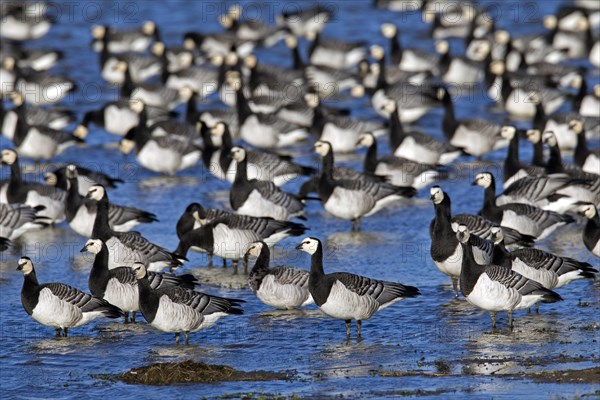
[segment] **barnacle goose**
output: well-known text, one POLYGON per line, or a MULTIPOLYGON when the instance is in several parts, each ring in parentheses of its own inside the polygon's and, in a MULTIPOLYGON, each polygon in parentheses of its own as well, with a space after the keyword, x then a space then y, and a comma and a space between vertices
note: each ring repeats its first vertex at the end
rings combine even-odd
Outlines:
POLYGON ((562 189, 567 188, 571 185, 583 182, 579 179, 575 179, 565 174, 554 174, 547 176, 526 176, 515 181, 496 198, 496 205, 501 206, 511 203, 523 203, 533 205, 546 210, 563 213, 570 209, 579 200, 568 195, 556 193, 562 189))
POLYGON ((274 27, 266 24, 256 19, 248 19, 241 21, 242 9, 240 5, 235 5, 229 8, 228 12, 219 17, 219 23, 227 30, 234 33, 240 40, 257 42, 267 47, 273 46, 285 33, 278 27, 274 27))
POLYGON ((270 249, 265 242, 260 241, 251 244, 247 251, 247 255, 256 257, 255 263, 248 277, 248 285, 255 295, 265 304, 271 307, 282 309, 294 309, 315 303, 308 288, 309 275, 309 271, 303 269, 290 267, 281 265, 269 268, 270 249))
MULTIPOLYGON (((501 129, 501 135, 504 139, 509 140, 507 155, 503 164, 503 186, 505 190, 516 181, 527 176, 540 176, 545 174, 544 168, 537 165, 523 165, 519 159, 519 133, 514 126, 505 125, 501 129)), ((543 153, 542 156, 542 163, 543 161, 543 153)))
POLYGON ((583 97, 577 111, 584 117, 591 117, 600 118, 600 84, 596 84, 593 88, 593 92, 583 97))
POLYGON ((150 242, 146 239, 138 232, 116 232, 110 228, 109 221, 109 203, 108 196, 105 189, 102 185, 94 185, 89 190, 86 198, 97 202, 97 210, 91 237, 93 239, 100 239, 104 241, 109 249, 111 257, 109 259, 109 268, 113 268, 121 266, 132 266, 134 262, 142 262, 147 265, 149 270, 155 271, 159 271, 167 267, 172 269, 178 268, 186 258, 179 257, 163 248, 150 242))
POLYGON ((438 72, 444 82, 451 85, 474 85, 483 80, 486 71, 492 59, 492 48, 491 43, 486 39, 474 41, 473 50, 476 59, 471 59, 467 57, 451 56, 449 43, 443 40, 436 43, 436 51, 440 54, 438 72))
MULTIPOLYGON (((386 118, 390 118, 391 111, 385 107, 386 100, 391 99, 395 101, 401 120, 411 123, 419 119, 424 115, 434 106, 440 105, 436 97, 428 92, 428 86, 420 84, 429 73, 408 72, 398 69, 398 74, 405 74, 401 79, 391 80, 389 74, 395 70, 390 70, 385 63, 385 52, 381 46, 373 45, 370 50, 372 57, 378 62, 373 66, 377 76, 376 84, 372 90, 371 101, 372 106, 378 114, 386 118)), ((354 85, 351 89, 351 95, 355 97, 362 97, 366 91, 364 79, 362 85, 354 85)))
POLYGON ((411 186, 418 190, 445 176, 441 169, 433 165, 425 164, 395 156, 394 155, 381 158, 377 158, 377 140, 371 132, 360 133, 356 146, 359 147, 363 146, 368 148, 363 164, 363 168, 365 173, 388 177, 388 181, 392 184, 398 186, 411 186))
POLYGON ((508 324, 511 330, 513 329, 513 310, 529 308, 539 302, 551 303, 563 300, 560 295, 548 289, 544 288, 541 284, 503 266, 496 265, 480 264, 475 260, 472 249, 469 245, 470 232, 465 225, 459 225, 456 235, 461 244, 463 251, 462 265, 460 276, 460 286, 462 294, 469 303, 481 309, 489 312, 492 320, 492 328, 496 328, 496 314, 500 311, 508 311, 508 324))
POLYGON ((520 203, 513 203, 505 204, 500 206, 496 205, 496 198, 495 191, 496 187, 494 177, 490 172, 478 173, 472 184, 484 187, 484 195, 483 206, 479 213, 483 217, 499 225, 503 228, 510 228, 524 235, 528 235, 540 240, 546 237, 558 227, 575 221, 570 215, 563 215, 556 212, 543 210, 540 208, 532 205, 520 203))
MULTIPOLYGON (((91 268, 88 283, 91 294, 105 300, 121 309, 125 315, 125 323, 129 322, 131 312, 131 322, 135 323, 136 313, 139 309, 139 288, 131 267, 120 267, 109 269, 109 251, 105 243, 99 239, 89 239, 80 251, 94 253, 94 261, 91 268)), ((189 274, 177 276, 171 273, 148 272, 148 279, 153 289, 172 286, 180 286, 188 289, 192 289, 199 284, 193 275, 189 274)))
POLYGON ((249 179, 247 171, 248 167, 248 160, 246 150, 240 147, 234 147, 230 150, 234 160, 237 162, 235 178, 230 191, 230 203, 233 210, 240 214, 248 215, 258 217, 269 217, 279 220, 288 220, 292 218, 304 218, 304 206, 302 202, 293 195, 283 191, 276 186, 273 182, 254 179, 249 179))
POLYGON ((212 256, 216 255, 222 258, 226 267, 226 259, 233 259, 234 273, 237 273, 238 260, 244 256, 244 272, 247 273, 247 260, 245 256, 246 247, 253 242, 261 240, 272 246, 287 237, 301 235, 308 229, 304 226, 293 222, 276 220, 269 218, 260 218, 226 212, 219 210, 207 209, 192 203, 178 222, 177 230, 180 241, 176 253, 186 255, 189 249, 200 252, 206 252, 209 256, 209 266, 212 266, 212 256), (193 224, 190 218, 188 209, 192 212, 193 224))
POLYGON ((17 270, 22 272, 24 276, 24 281, 21 292, 21 301, 24 309, 34 320, 43 325, 55 328, 57 337, 62 335, 66 337, 68 333, 68 329, 78 327, 88 323, 100 317, 118 318, 124 315, 119 308, 100 298, 87 294, 80 290, 62 283, 53 283, 39 284, 32 261, 27 257, 20 257, 17 270))
POLYGON ((318 184, 318 194, 324 209, 335 217, 352 221, 352 230, 360 230, 362 217, 373 215, 388 205, 408 197, 416 196, 416 190, 411 186, 401 187, 382 182, 368 182, 357 180, 335 179, 333 175, 334 159, 332 145, 325 141, 317 141, 314 146, 315 152, 322 156, 322 169, 318 184))
MULTIPOLYGON (((85 237, 91 237, 93 228, 97 213, 97 202, 85 198, 80 192, 78 182, 79 177, 77 168, 73 165, 67 165, 66 176, 68 184, 67 195, 65 202, 65 215, 70 227, 77 233, 85 237)), ((125 232, 129 231, 141 223, 149 223, 157 221, 156 217, 154 214, 131 207, 109 204, 108 209, 108 220, 110 228, 118 232, 125 232)))
POLYGON ((278 24, 285 25, 295 36, 304 36, 309 32, 320 32, 328 21, 333 17, 333 11, 329 8, 317 4, 315 7, 313 7, 302 9, 293 8, 292 10, 287 10, 277 17, 278 24))
POLYGON ((147 115, 145 111, 145 104, 139 100, 134 100, 131 104, 132 109, 140 115, 138 125, 130 130, 120 142, 119 147, 122 153, 127 154, 131 152, 135 146, 136 152, 136 158, 142 166, 152 171, 164 174, 173 175, 178 171, 191 167, 199 161, 201 156, 201 151, 193 142, 186 138, 182 138, 171 136, 152 137, 146 124, 147 119, 147 115))
POLYGON ((12 140, 17 150, 21 156, 29 157, 37 160, 42 159, 48 160, 61 153, 67 148, 78 143, 82 143, 87 135, 87 131, 76 130, 72 133, 64 131, 53 129, 45 125, 30 125, 28 122, 25 108, 23 104, 25 100, 23 96, 20 92, 13 92, 11 97, 17 109, 18 118, 16 123, 15 132, 12 140))
MULTIPOLYGON (((458 282, 461 271, 463 252, 462 248, 456 237, 455 221, 453 221, 451 213, 451 201, 449 196, 441 190, 439 186, 435 186, 430 189, 430 198, 434 204, 435 216, 431 222, 429 230, 431 241, 430 254, 437 268, 443 273, 451 277, 454 292, 456 297, 458 297, 458 282)), ((472 246, 476 259, 482 264, 487 264, 491 261, 493 254, 493 243, 483 239, 476 235, 472 235, 468 243, 472 246)))
POLYGON ((309 31, 304 36, 311 42, 308 49, 308 54, 311 65, 324 66, 337 69, 345 69, 353 67, 366 56, 365 42, 349 42, 330 38, 324 39, 319 32, 309 31))
POLYGON ((117 69, 123 72, 125 76, 123 84, 121 87, 121 97, 133 100, 142 100, 146 105, 161 108, 168 110, 172 110, 181 104, 186 103, 192 95, 192 88, 188 86, 184 86, 180 88, 176 89, 171 88, 161 83, 134 83, 126 61, 119 61, 116 66, 117 69))
POLYGON ((94 50, 98 52, 103 50, 104 46, 107 45, 107 50, 112 53, 143 52, 147 50, 153 40, 160 41, 160 34, 157 25, 152 21, 145 21, 142 26, 131 29, 121 29, 104 25, 97 25, 92 27, 91 32, 93 39, 92 46, 94 50))
POLYGON ((57 188, 40 184, 41 183, 22 181, 21 174, 17 151, 10 149, 5 149, 1 151, 2 159, 2 164, 9 165, 11 169, 10 178, 9 182, 0 188, 0 203, 17 204, 23 204, 35 208, 41 206, 45 207, 38 212, 38 216, 47 218, 52 223, 60 223, 65 219, 64 204, 66 196, 66 192, 57 188))
POLYGON ((34 106, 27 107, 24 101, 21 105, 9 110, 4 109, 3 95, 0 90, 0 130, 3 136, 9 140, 13 140, 16 131, 19 115, 19 109, 23 107, 28 125, 45 125, 50 128, 59 130, 64 128, 70 124, 75 120, 74 115, 71 111, 66 109, 57 107, 53 108, 34 106))
POLYGON ((587 249, 593 254, 598 257, 600 257, 600 217, 595 204, 586 204, 581 206, 580 205, 578 212, 586 217, 588 220, 583 232, 583 241, 587 249))
POLYGON ((213 56, 208 63, 197 65, 193 64, 188 67, 178 71, 168 73, 164 82, 167 88, 179 90, 185 87, 191 88, 194 92, 199 94, 203 98, 216 92, 221 85, 226 67, 223 56, 213 56))
POLYGON ((404 48, 401 43, 397 26, 391 23, 385 23, 381 25, 381 34, 390 41, 390 57, 393 63, 398 66, 401 70, 415 72, 428 71, 432 71, 436 70, 439 58, 436 54, 430 53, 420 49, 412 48, 404 48))
POLYGON ((566 174, 581 181, 575 182, 567 187, 559 189, 556 193, 564 194, 585 202, 596 204, 600 204, 600 178, 597 174, 589 173, 582 171, 577 167, 570 165, 566 168, 562 161, 561 152, 553 132, 549 131, 543 133, 543 142, 550 147, 550 157, 546 165, 546 172, 549 174, 566 174))
POLYGON ((450 163, 461 155, 462 151, 454 147, 447 142, 439 140, 429 135, 416 131, 412 131, 406 132, 402 124, 402 118, 400 117, 398 108, 394 100, 389 100, 384 103, 384 108, 390 113, 389 122, 390 146, 395 156, 401 157, 415 161, 433 165, 440 164, 445 165, 450 163))
POLYGON ((38 213, 45 207, 41 206, 32 208, 32 207, 25 205, 13 205, 0 203, 0 237, 1 237, 13 240, 17 238, 27 231, 39 229, 47 226, 49 221, 45 218, 38 215, 38 213))
POLYGON ((28 104, 37 105, 44 105, 57 103, 67 96, 69 92, 76 89, 76 85, 74 81, 65 76, 57 75, 44 72, 31 71, 31 72, 22 71, 14 61, 8 63, 5 58, 4 69, 12 66, 14 77, 14 86, 10 86, 12 90, 22 93, 25 100, 28 104))
POLYGON ((39 48, 31 49, 23 47, 18 43, 1 38, 0 39, 0 60, 3 60, 7 57, 11 57, 16 60, 18 66, 23 69, 29 68, 35 71, 46 71, 55 66, 57 62, 64 57, 64 53, 60 50, 49 48, 39 48))
POLYGON ((308 106, 314 109, 314 113, 313 124, 311 128, 312 132, 318 136, 320 140, 329 142, 334 152, 349 152, 354 151, 356 147, 356 143, 361 132, 370 131, 376 136, 380 136, 386 133, 387 127, 379 122, 373 121, 360 120, 343 116, 327 114, 323 111, 320 100, 317 94, 307 94, 305 97, 308 106))
POLYGON ((311 255, 311 265, 308 286, 315 303, 326 315, 338 319, 344 319, 346 326, 346 337, 350 336, 350 326, 352 319, 356 320, 357 336, 361 338, 362 321, 370 318, 377 312, 405 298, 413 298, 419 296, 420 292, 418 288, 399 283, 379 280, 344 272, 325 274, 323 267, 323 246, 319 239, 307 236, 296 248, 311 255))
POLYGON ((600 150, 598 149, 591 150, 588 148, 586 134, 583 124, 580 120, 574 120, 569 123, 569 127, 577 136, 577 145, 576 145, 573 159, 576 165, 586 172, 596 174, 600 174, 600 150))
POLYGON ((591 264, 578 261, 574 259, 566 257, 561 257, 551 253, 535 248, 523 248, 508 252, 505 247, 503 233, 501 228, 495 228, 493 235, 494 249, 493 264, 500 265, 507 267, 529 279, 539 282, 547 289, 551 289, 559 288, 569 283, 574 280, 583 279, 593 279, 597 270, 593 268, 591 264))
POLYGON ((229 74, 229 82, 234 88, 236 92, 236 103, 239 126, 239 136, 245 141, 253 146, 262 148, 285 147, 303 141, 308 138, 308 133, 305 128, 290 123, 272 114, 255 113, 250 109, 239 74, 229 74))
POLYGON ((84 197, 87 193, 89 187, 96 184, 100 184, 110 189, 116 188, 118 184, 125 183, 122 179, 112 177, 99 171, 94 171, 76 164, 69 164, 57 168, 44 174, 45 183, 51 186, 55 186, 63 190, 68 190, 68 183, 67 172, 69 165, 73 165, 77 170, 77 181, 79 189, 79 193, 84 197))
POLYGON ((154 55, 148 55, 144 53, 134 52, 114 53, 109 50, 108 41, 108 36, 105 35, 103 42, 103 47, 100 53, 99 60, 101 75, 103 79, 110 83, 117 84, 123 84, 125 80, 125 71, 119 67, 119 63, 123 61, 127 63, 131 77, 134 82, 142 82, 161 73, 163 64, 162 58, 154 55))
MULTIPOLYGON (((265 181, 273 181, 275 185, 280 186, 300 176, 313 174, 316 170, 310 167, 305 167, 297 164, 292 161, 291 157, 278 155, 274 153, 262 151, 256 151, 249 149, 246 152, 248 162, 247 173, 249 180, 255 179, 265 181)), ((236 177, 237 162, 232 158, 231 150, 233 147, 233 142, 229 128, 225 122, 218 122, 211 130, 211 135, 220 138, 222 146, 215 153, 215 157, 210 164, 210 172, 214 175, 223 180, 229 180, 232 184, 236 177)))
POLYGON ((184 332, 185 344, 189 343, 189 333, 212 327, 221 317, 228 315, 239 315, 243 313, 242 309, 238 308, 240 303, 244 300, 231 299, 214 296, 176 286, 161 287, 156 289, 151 286, 147 270, 143 263, 136 263, 133 268, 138 284, 140 311, 148 323, 158 330, 165 332, 175 332, 176 343, 179 343, 180 332, 184 332))
POLYGON ((0 36, 7 39, 17 41, 22 41, 38 39, 46 35, 52 26, 52 20, 44 14, 48 7, 45 3, 31 2, 29 6, 24 3, 19 4, 13 8, 6 7, 7 3, 3 5, 2 13, 3 21, 0 27, 0 36))
MULTIPOLYGON (((139 121, 139 114, 132 110, 130 101, 122 99, 105 103, 101 108, 86 112, 78 128, 87 130, 91 123, 103 128, 109 133, 120 136, 124 136, 132 128, 138 125, 139 121)), ((149 125, 155 122, 168 119, 172 115, 168 110, 151 106, 145 106, 149 125)))
POLYGON ((442 122, 442 130, 451 145, 461 149, 468 154, 473 155, 480 159, 485 154, 506 146, 509 143, 500 136, 500 126, 490 121, 479 119, 467 119, 457 120, 455 116, 454 106, 449 91, 444 87, 440 87, 438 91, 438 96, 443 103, 445 110, 442 122))

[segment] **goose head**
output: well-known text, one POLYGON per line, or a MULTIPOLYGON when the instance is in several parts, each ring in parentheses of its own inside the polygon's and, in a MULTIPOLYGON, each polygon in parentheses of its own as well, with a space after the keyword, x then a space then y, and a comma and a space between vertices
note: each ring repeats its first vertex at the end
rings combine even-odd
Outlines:
POLYGON ((138 114, 142 113, 143 109, 144 111, 145 106, 144 102, 140 99, 137 99, 135 98, 130 100, 130 104, 129 106, 132 111, 138 114))
POLYGON ((382 110, 386 112, 391 114, 392 113, 396 110, 397 106, 396 101, 392 99, 386 99, 383 103, 381 107, 382 110))
POLYGON ((16 151, 11 149, 3 149, 1 153, 1 160, 2 164, 7 165, 12 165, 16 163, 18 159, 18 156, 16 151))
POLYGON ((312 237, 308 237, 304 239, 303 239, 301 243, 295 248, 297 249, 303 251, 311 255, 313 255, 317 250, 321 244, 319 239, 312 237))
POLYGON ((224 122, 220 121, 215 124, 210 130, 212 136, 219 137, 223 137, 225 133, 226 127, 224 122))
POLYGON ((573 120, 569 122, 569 129, 572 131, 576 134, 581 134, 583 131, 583 124, 581 120, 573 120))
POLYGON ((154 56, 159 57, 163 56, 165 52, 166 48, 165 44, 162 42, 154 42, 151 48, 151 52, 154 56))
POLYGON ((352 87, 350 91, 351 96, 355 98, 360 98, 365 96, 366 91, 364 86, 360 84, 357 84, 352 87))
POLYGON ((149 35, 154 35, 156 31, 156 24, 152 21, 145 21, 142 26, 141 32, 142 31, 144 35, 151 36, 149 35))
POLYGON ((372 45, 370 48, 370 53, 371 55, 375 60, 379 61, 384 58, 385 52, 383 47, 379 45, 372 45))
POLYGON ((585 216, 586 218, 591 220, 592 219, 597 215, 597 210, 595 206, 596 205, 589 203, 591 204, 586 204, 579 206, 577 212, 581 215, 585 216))
POLYGON ((536 144, 540 142, 541 138, 541 133, 539 129, 530 129, 526 131, 526 134, 527 140, 534 144, 536 144))
POLYGON ((288 49, 293 49, 297 47, 298 45, 298 41, 297 37, 291 34, 289 34, 285 36, 284 40, 286 47, 290 48, 288 49))
POLYGON ((504 74, 505 70, 505 65, 503 61, 499 60, 495 60, 490 63, 490 71, 493 75, 498 76, 504 74))
POLYGON ((501 227, 491 227, 491 239, 494 244, 497 245, 503 241, 504 239, 503 231, 501 227))
POLYGON ((73 132, 73 135, 83 140, 84 139, 87 137, 89 131, 87 127, 84 125, 81 124, 77 126, 73 132))
POLYGON ((91 32, 92 37, 97 40, 102 40, 106 34, 107 30, 108 29, 104 26, 100 25, 96 25, 92 27, 91 32))
POLYGON ((511 39, 510 33, 508 31, 504 30, 499 30, 494 33, 494 41, 499 44, 508 44, 511 39))
POLYGON ((17 271, 21 271, 24 275, 27 275, 33 272, 34 270, 33 264, 30 258, 22 256, 18 261, 17 271))
POLYGON ((140 262, 135 262, 132 267, 132 269, 135 275, 136 279, 140 280, 146 277, 147 273, 146 268, 144 264, 140 262))
POLYGON ((358 139, 356 143, 356 147, 370 147, 375 143, 375 139, 374 135, 370 132, 365 132, 360 134, 358 139))
POLYGON ((543 141, 543 143, 550 147, 554 147, 557 146, 557 140, 555 135, 553 131, 547 131, 545 132, 544 132, 542 137, 543 141))
POLYGON ((444 193, 440 187, 438 186, 433 186, 430 190, 430 200, 435 204, 440 204, 444 199, 444 193))
POLYGON ((435 45, 435 50, 438 54, 443 55, 447 54, 449 51, 449 45, 448 41, 444 40, 439 40, 435 45))
POLYGON ((254 54, 250 54, 244 58, 244 65, 249 69, 253 69, 257 66, 258 60, 257 62, 257 58, 254 54))
POLYGON ((319 106, 320 100, 318 94, 314 93, 306 93, 304 96, 304 100, 308 107, 312 109, 316 108, 319 106))
POLYGON ((69 164, 66 168, 65 174, 68 180, 69 179, 73 179, 77 178, 78 174, 77 173, 77 167, 73 164, 69 164))
POLYGON ((246 151, 245 149, 241 147, 235 146, 230 151, 234 160, 238 162, 245 160, 246 156, 246 151))
POLYGON ((52 172, 46 172, 44 175, 44 180, 47 185, 52 186, 56 186, 58 182, 58 178, 56 174, 52 172))
POLYGON ((384 37, 389 39, 394 37, 397 33, 397 28, 395 24, 391 23, 383 23, 380 28, 381 33, 384 37))
POLYGON ((80 251, 81 252, 89 252, 93 254, 99 254, 102 249, 102 244, 103 244, 101 239, 89 239, 80 251))
POLYGON ((106 193, 104 186, 97 184, 96 185, 92 185, 88 190, 86 197, 88 199, 99 201, 103 199, 105 197, 106 193))
POLYGON ((9 96, 13 104, 17 107, 18 107, 24 104, 25 101, 22 93, 18 91, 12 91, 9 96))
POLYGON ((513 139, 516 133, 516 129, 514 126, 508 125, 504 125, 501 129, 500 133, 502 138, 509 140, 513 139))
POLYGON ((476 177, 472 184, 472 185, 476 185, 480 186, 484 188, 487 188, 492 184, 493 178, 492 174, 488 172, 484 172, 476 175, 476 177))
POLYGON ((458 226, 458 227, 456 235, 457 238, 460 243, 464 244, 468 243, 470 237, 470 233, 466 225, 461 225, 458 226))
POLYGON ((318 140, 320 141, 315 142, 314 147, 314 151, 322 156, 325 156, 331 152, 332 147, 330 143, 326 141, 318 140))
POLYGON ((246 252, 247 257, 249 255, 255 257, 259 257, 261 252, 263 248, 266 244, 262 241, 258 241, 251 244, 248 248, 246 252))

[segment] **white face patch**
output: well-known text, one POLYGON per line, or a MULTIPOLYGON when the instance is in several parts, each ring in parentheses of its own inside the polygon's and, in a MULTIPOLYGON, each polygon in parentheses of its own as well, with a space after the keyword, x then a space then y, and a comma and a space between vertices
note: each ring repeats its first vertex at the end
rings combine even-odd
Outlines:
POLYGON ((555 136, 553 132, 549 131, 548 131, 543 134, 543 140, 547 145, 551 147, 555 147, 557 144, 556 136, 555 136))
POLYGON ((526 133, 527 138, 530 142, 535 144, 539 142, 541 138, 541 136, 540 131, 536 129, 528 129, 526 133))
POLYGON ((485 188, 489 187, 491 185, 492 179, 491 174, 487 173, 481 173, 476 176, 475 182, 478 183, 476 184, 485 188))
POLYGON ((580 207, 582 208, 580 209, 582 213, 586 218, 590 219, 594 218, 597 212, 595 206, 590 204, 580 207))
POLYGON ((444 197, 443 191, 439 187, 435 186, 437 187, 432 187, 430 190, 430 198, 433 202, 435 204, 439 204, 443 201, 444 197))
POLYGON ((135 262, 132 267, 133 270, 137 279, 141 279, 145 277, 146 275, 146 268, 143 263, 135 262))
POLYGON ((511 140, 514 136, 516 132, 516 128, 513 126, 503 126, 501 129, 501 136, 505 139, 511 140))
POLYGON ((457 230, 457 239, 463 244, 468 242, 470 237, 470 234, 467 227, 464 225, 459 225, 459 226, 457 230))
POLYGON ((499 227, 492 227, 491 230, 491 236, 494 243, 495 244, 499 244, 504 238, 502 229, 499 227))
POLYGON ((260 255, 262 248, 262 244, 260 243, 253 243, 248 250, 248 252, 251 256, 256 257, 257 257, 260 255))
POLYGON ((2 151, 2 162, 8 165, 12 165, 16 162, 17 158, 17 153, 13 150, 8 150, 8 149, 2 151))
POLYGON ((299 249, 311 255, 313 255, 316 251, 318 247, 318 241, 309 237, 306 237, 301 243, 299 247, 299 249))
POLYGON ((103 187, 99 185, 94 185, 88 189, 87 197, 93 200, 99 201, 104 197, 105 191, 104 187, 103 187))
POLYGON ((317 141, 314 146, 315 152, 323 156, 327 155, 329 152, 331 147, 328 143, 321 141, 317 141))
POLYGON ((18 262, 18 266, 24 275, 26 275, 32 272, 33 270, 33 265, 30 259, 26 258, 20 258, 18 262))
POLYGON ((234 147, 231 149, 231 153, 235 161, 239 162, 243 161, 246 157, 246 153, 244 149, 239 147, 234 147))
POLYGON ((102 247, 102 242, 98 239, 91 239, 86 242, 85 248, 91 253, 96 254, 97 254, 101 251, 102 247))

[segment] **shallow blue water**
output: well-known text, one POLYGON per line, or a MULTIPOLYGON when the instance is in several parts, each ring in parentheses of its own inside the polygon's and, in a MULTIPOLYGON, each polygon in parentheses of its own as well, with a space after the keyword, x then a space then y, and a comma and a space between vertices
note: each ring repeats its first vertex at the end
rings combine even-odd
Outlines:
MULTIPOLYGON (((52 330, 35 324, 22 310, 19 294, 23 276, 15 271, 15 261, 21 253, 33 259, 41 282, 60 281, 85 289, 91 260, 77 252, 86 241, 64 225, 25 235, 16 254, 2 254, 0 282, 0 386, 3 398, 57 398, 115 396, 121 398, 198 397, 251 392, 279 393, 283 395, 366 397, 401 396, 419 390, 427 396, 453 397, 460 395, 487 398, 511 393, 509 397, 547 398, 549 393, 560 397, 599 391, 600 385, 537 384, 525 379, 505 378, 491 372, 520 374, 529 364, 533 368, 581 368, 597 365, 600 358, 600 283, 577 281, 559 291, 565 301, 543 306, 541 315, 517 313, 515 333, 503 329, 491 334, 488 316, 453 298, 448 279, 436 269, 429 257, 428 226, 434 212, 425 189, 416 199, 364 220, 362 233, 349 233, 349 223, 327 216, 318 204, 309 204, 307 211, 310 235, 322 238, 327 244, 326 271, 348 271, 388 280, 396 280, 419 287, 424 296, 402 302, 382 312, 363 324, 364 341, 346 340, 343 322, 327 318, 314 308, 293 312, 272 311, 255 299, 249 290, 205 288, 208 292, 245 299, 245 315, 223 319, 215 328, 192 335, 191 346, 174 346, 172 335, 157 332, 144 324, 126 325, 103 321, 73 330, 70 339, 54 339, 52 330), (291 371, 292 381, 254 383, 250 382, 162 387, 133 386, 96 379, 93 374, 114 374, 151 362, 178 361, 187 359, 227 365, 243 370, 291 371), (378 376, 377 370, 437 372, 443 363, 457 376, 441 377, 410 376, 390 378, 378 376), (578 306, 580 300, 590 306, 578 306)), ((60 6, 60 19, 47 36, 32 45, 60 47, 66 55, 55 71, 67 73, 78 82, 80 90, 64 102, 80 115, 115 97, 118 92, 100 79, 96 54, 90 48, 89 27, 97 22, 127 26, 151 19, 158 23, 167 44, 177 44, 186 30, 216 31, 216 16, 231 3, 183 1, 149 2, 82 2, 69 13, 65 5, 60 6)), ((168 179, 138 168, 133 157, 122 157, 114 146, 118 138, 92 127, 85 149, 70 149, 53 161, 95 165, 127 182, 109 193, 112 202, 134 205, 157 214, 161 222, 139 227, 145 237, 172 249, 176 247, 175 222, 187 204, 195 200, 210 206, 227 206, 228 185, 213 178, 200 166, 168 179)), ((379 24, 392 19, 402 28, 404 43, 432 50, 426 27, 416 14, 402 15, 371 9, 369 1, 331 2, 339 15, 324 31, 332 37, 381 43, 379 24)), ((469 186, 476 172, 498 167, 506 152, 502 150, 487 156, 485 163, 476 164, 465 158, 455 168, 455 177, 439 184, 452 196, 455 212, 477 212, 482 199, 482 189, 469 186)), ((535 4, 532 23, 522 2, 501 2, 499 24, 516 34, 538 31, 542 16, 553 11, 559 2, 541 1, 535 4)), ((542 248, 599 265, 581 244, 582 223, 566 227, 540 244, 542 248)), ((458 98, 458 117, 477 115, 503 122, 505 116, 494 111, 493 104, 477 96, 458 98)), ((276 262, 308 267, 308 257, 293 250, 301 238, 282 241, 275 254, 276 262)), ((259 59, 289 65, 288 51, 281 43, 269 50, 258 49, 259 59)), ((359 116, 375 118, 367 100, 353 100, 342 93, 339 101, 359 116)), ((270 16, 295 3, 265 2, 260 6, 244 2, 250 11, 270 16)), ((439 138, 440 110, 433 111, 416 125, 439 138)), ((308 145, 294 150, 300 161, 310 165, 318 165, 308 145)), ((40 179, 48 166, 23 161, 31 179, 40 179)), ((206 259, 192 253, 184 271, 205 269, 206 259)), ((339 159, 346 164, 359 169, 363 152, 339 159)), ((532 156, 528 145, 521 148, 522 159, 532 156)), ((296 191, 300 182, 291 182, 285 189, 296 191)), ((598 82, 598 75, 591 75, 590 82, 598 82)), ((380 152, 389 151, 385 140, 380 152)), ((3 167, 1 178, 6 178, 8 170, 3 167)), ((2 148, 10 145, 2 138, 2 148)))

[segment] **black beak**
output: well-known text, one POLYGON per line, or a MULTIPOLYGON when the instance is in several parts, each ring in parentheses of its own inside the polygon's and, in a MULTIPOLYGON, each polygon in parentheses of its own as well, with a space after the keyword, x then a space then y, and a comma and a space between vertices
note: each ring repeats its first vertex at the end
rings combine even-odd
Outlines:
POLYGON ((18 265, 17 269, 15 270, 19 271, 22 271, 23 268, 22 265, 18 265))
POLYGON ((298 245, 295 247, 298 251, 299 250, 301 249, 303 244, 302 243, 298 245))
POLYGON ((87 251, 87 245, 83 245, 85 246, 81 248, 80 251, 81 253, 82 251, 82 253, 87 251))
POLYGON ((471 185, 472 186, 478 185, 477 184, 477 180, 476 180, 472 182, 471 185))

